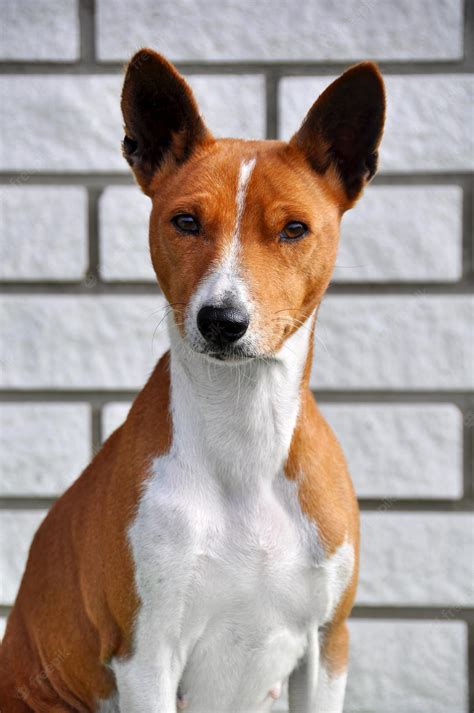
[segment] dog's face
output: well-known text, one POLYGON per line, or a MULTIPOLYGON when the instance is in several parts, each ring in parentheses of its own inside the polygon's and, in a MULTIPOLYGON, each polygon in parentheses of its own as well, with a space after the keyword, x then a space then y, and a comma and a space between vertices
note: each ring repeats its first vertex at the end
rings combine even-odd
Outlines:
POLYGON ((284 339, 312 313, 328 283, 336 253, 339 218, 337 201, 323 179, 308 169, 299 151, 285 144, 265 142, 218 141, 173 171, 159 186, 154 194, 150 228, 150 241, 153 264, 166 297, 173 306, 176 321, 189 345, 196 350, 222 358, 232 359, 273 354, 280 348, 284 339))
POLYGON ((321 95, 290 142, 215 140, 203 124, 189 86, 168 62, 151 50, 143 50, 133 57, 127 71, 122 98, 125 127, 124 153, 145 193, 151 197, 150 244, 152 260, 161 287, 173 310, 175 321, 187 346, 212 358, 231 361, 275 355, 289 336, 314 312, 329 282, 336 256, 341 215, 352 205, 375 170, 384 117, 384 95, 381 77, 373 64, 362 64, 350 69, 321 95))

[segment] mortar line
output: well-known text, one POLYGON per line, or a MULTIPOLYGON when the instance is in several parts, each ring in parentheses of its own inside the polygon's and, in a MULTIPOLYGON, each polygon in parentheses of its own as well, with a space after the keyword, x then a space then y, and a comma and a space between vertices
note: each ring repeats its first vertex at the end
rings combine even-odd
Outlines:
POLYGON ((91 456, 91 461, 102 446, 103 440, 102 417, 102 410, 100 406, 95 404, 91 404, 91 447, 92 451, 91 456))
MULTIPOLYGON (((424 620, 435 623, 449 621, 460 621, 471 622, 474 618, 474 609, 470 607, 446 606, 409 606, 405 605, 393 606, 355 605, 351 614, 351 619, 385 619, 397 621, 401 619, 420 620, 424 620), (448 610, 453 612, 452 618, 446 619, 444 616, 448 610)), ((0 604, 0 616, 7 616, 11 609, 11 605, 5 604, 0 604)))
MULTIPOLYGON (((199 75, 218 75, 233 74, 237 75, 256 74, 265 74, 270 70, 282 77, 305 76, 330 76, 339 74, 352 65, 367 60, 367 56, 361 56, 335 60, 320 59, 312 61, 243 61, 173 62, 177 69, 186 76, 199 75)), ((75 75, 94 74, 102 75, 123 73, 124 66, 129 58, 124 56, 123 60, 105 61, 94 61, 88 58, 78 62, 42 61, 35 62, 30 60, 0 61, 0 74, 30 74, 75 75)), ((401 76, 447 74, 470 74, 474 69, 474 63, 471 58, 463 60, 454 58, 450 60, 429 59, 412 61, 408 60, 386 60, 370 57, 370 61, 377 63, 383 73, 388 76, 397 75, 401 76)), ((85 34, 83 53, 90 54, 95 50, 90 35, 85 34)), ((84 11, 84 18, 87 23, 87 16, 84 11)))
POLYGON ((474 621, 470 616, 468 619, 468 650, 467 654, 468 664, 468 710, 472 712, 474 709, 474 621))
POLYGON ((358 500, 360 509, 362 513, 378 512, 382 515, 393 513, 395 514, 404 513, 420 513, 418 512, 443 514, 454 513, 474 513, 474 499, 467 495, 457 500, 438 498, 426 499, 413 497, 400 497, 387 495, 387 498, 369 498, 359 497, 358 500))
POLYGON ((468 606, 446 605, 370 605, 356 604, 351 614, 351 618, 358 619, 362 618, 375 619, 407 619, 414 620, 421 619, 440 623, 456 621, 474 622, 474 608, 468 606))
POLYGON ((473 441, 474 427, 474 401, 471 406, 466 408, 464 412, 463 427, 463 476, 464 492, 466 496, 474 498, 474 445, 473 441))
MULTIPOLYGON (((316 388, 312 390, 319 403, 352 405, 377 404, 392 405, 429 404, 455 404, 461 409, 471 409, 474 405, 474 391, 447 389, 442 391, 436 390, 418 390, 356 389, 352 390, 344 389, 338 389, 330 390, 316 388)), ((0 400, 7 403, 15 403, 23 400, 35 402, 49 401, 56 402, 69 401, 73 402, 84 401, 107 403, 111 401, 126 401, 135 398, 141 387, 134 388, 120 387, 107 389, 95 388, 58 388, 54 387, 40 388, 14 388, 0 388, 0 400)))
POLYGON ((88 187, 88 267, 86 280, 77 287, 77 289, 85 288, 89 294, 96 289, 101 282, 100 267, 100 249, 99 226, 99 202, 104 189, 101 187, 88 187))
POLYGON ((266 139, 278 139, 278 77, 276 73, 270 69, 266 71, 266 136, 265 134, 266 139))
MULTIPOLYGON (((461 500, 428 500, 412 498, 398 499, 388 497, 369 500, 362 498, 358 498, 359 507, 362 514, 367 513, 379 512, 382 517, 392 514, 394 515, 423 513, 428 514, 453 514, 458 515, 474 513, 474 500, 465 498, 461 500), (390 500, 390 506, 386 505, 390 500)), ((20 495, 0 495, 0 510, 13 510, 46 509, 51 507, 60 495, 20 495)), ((95 407, 92 411, 91 425, 93 450, 92 458, 102 446, 102 433, 100 407, 95 407)))
POLYGON ((75 65, 76 73, 80 73, 81 68, 90 64, 95 64, 95 0, 79 0, 79 18, 81 57, 80 63, 75 65))
MULTIPOLYGON (((34 171, 30 168, 26 167, 15 171, 0 171, 0 185, 15 184, 17 180, 22 179, 21 185, 69 185, 93 186, 124 185, 134 186, 138 190, 131 174, 125 170, 121 172, 93 171, 45 172, 34 171)), ((397 172, 385 172, 375 175, 375 177, 369 186, 419 186, 423 187, 438 186, 449 186, 454 185, 469 189, 473 179, 473 173, 468 171, 434 172, 427 171, 397 172)))
POLYGON ((467 181, 463 189, 462 221, 463 239, 462 259, 463 261, 463 276, 469 278, 474 275, 474 247, 473 243, 474 229, 474 177, 471 181, 467 181))
POLYGON ((463 23, 464 33, 463 37, 464 49, 463 63, 469 67, 474 67, 474 5, 471 0, 464 0, 464 14, 463 23))

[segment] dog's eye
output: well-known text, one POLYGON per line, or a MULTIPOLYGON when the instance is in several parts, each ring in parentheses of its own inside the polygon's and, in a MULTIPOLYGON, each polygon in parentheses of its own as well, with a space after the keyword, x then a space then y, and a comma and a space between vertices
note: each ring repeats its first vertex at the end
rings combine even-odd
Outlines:
POLYGON ((172 218, 172 222, 175 227, 183 233, 196 234, 199 232, 200 227, 198 222, 196 218, 190 214, 178 214, 172 218))
POLYGON ((287 223, 283 230, 281 231, 280 236, 280 240, 285 241, 295 241, 304 237, 308 230, 307 225, 301 222, 297 221, 292 221, 287 223))

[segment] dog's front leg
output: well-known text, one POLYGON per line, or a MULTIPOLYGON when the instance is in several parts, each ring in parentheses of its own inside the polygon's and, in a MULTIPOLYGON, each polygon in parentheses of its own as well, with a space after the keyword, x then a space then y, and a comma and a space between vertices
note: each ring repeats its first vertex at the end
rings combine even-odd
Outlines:
POLYGON ((345 690, 347 675, 348 643, 348 632, 346 622, 334 622, 319 636, 317 631, 310 635, 307 652, 297 668, 291 675, 289 683, 289 691, 290 713, 342 713, 344 704, 345 690))
POLYGON ((304 656, 299 662, 297 667, 292 673, 289 680, 289 709, 290 713, 315 713, 316 709, 319 669, 320 647, 319 642, 318 631, 317 629, 309 634, 307 649, 304 656))
POLYGON ((172 651, 163 650, 158 652, 148 650, 135 653, 130 659, 122 661, 114 666, 119 696, 120 713, 173 713, 177 712, 177 696, 180 674, 172 664, 172 651))
POLYGON ((324 630, 321 640, 321 650, 318 685, 318 692, 315 709, 315 713, 343 713, 347 673, 349 637, 346 621, 336 621, 324 630))

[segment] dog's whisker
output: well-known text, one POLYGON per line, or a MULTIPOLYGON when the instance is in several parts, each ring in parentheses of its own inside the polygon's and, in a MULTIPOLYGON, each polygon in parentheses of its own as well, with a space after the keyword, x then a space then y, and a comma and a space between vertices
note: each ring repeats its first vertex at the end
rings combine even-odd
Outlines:
POLYGON ((328 354, 330 353, 325 343, 317 331, 315 331, 315 339, 321 344, 323 348, 326 352, 328 354))

